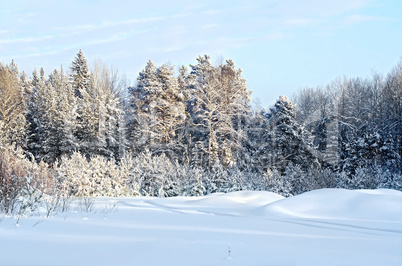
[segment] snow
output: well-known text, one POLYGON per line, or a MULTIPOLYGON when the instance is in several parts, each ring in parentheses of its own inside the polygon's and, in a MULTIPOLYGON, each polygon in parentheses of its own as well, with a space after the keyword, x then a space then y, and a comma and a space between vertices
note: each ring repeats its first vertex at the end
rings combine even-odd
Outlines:
POLYGON ((126 198, 97 198, 91 212, 85 212, 79 202, 74 202, 69 212, 56 214, 47 219, 37 215, 22 218, 17 226, 17 218, 4 217, 0 223, 0 265, 402 265, 402 192, 391 190, 362 190, 322 189, 287 198, 268 192, 243 191, 224 194, 214 194, 202 197, 155 198, 148 197, 126 198))

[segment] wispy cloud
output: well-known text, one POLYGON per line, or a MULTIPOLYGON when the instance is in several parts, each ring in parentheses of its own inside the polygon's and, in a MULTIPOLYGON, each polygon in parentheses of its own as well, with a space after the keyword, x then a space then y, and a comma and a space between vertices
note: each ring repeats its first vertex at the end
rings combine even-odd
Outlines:
POLYGON ((85 43, 85 46, 89 45, 93 45, 107 43, 120 41, 128 39, 138 34, 141 34, 154 30, 153 28, 147 28, 149 29, 136 30, 134 31, 124 32, 113 34, 107 37, 90 40, 89 41, 85 43))
POLYGON ((218 14, 222 12, 221 10, 209 10, 202 12, 202 14, 207 15, 214 15, 218 14))
POLYGON ((370 3, 376 1, 374 0, 351 0, 353 1, 348 1, 347 5, 345 6, 349 9, 356 9, 361 8, 369 4, 370 3))
POLYGON ((312 23, 312 19, 302 18, 292 18, 290 19, 286 19, 284 22, 285 25, 292 26, 305 26, 312 23))
POLYGON ((68 36, 75 35, 87 32, 113 27, 132 25, 134 24, 149 23, 159 22, 171 18, 177 18, 189 16, 191 14, 178 14, 170 16, 155 16, 138 19, 130 19, 119 21, 105 21, 101 23, 97 24, 88 24, 76 25, 60 27, 54 27, 53 29, 57 31, 68 32, 61 35, 62 36, 68 36))
POLYGON ((175 45, 177 46, 172 46, 164 48, 163 51, 164 52, 168 53, 180 51, 184 49, 184 47, 180 45, 175 45))
POLYGON ((271 41, 276 40, 282 39, 286 36, 282 33, 270 33, 272 34, 264 35, 263 38, 265 40, 271 41))
POLYGON ((51 55, 55 55, 65 51, 71 50, 73 48, 69 47, 63 47, 65 48, 60 48, 49 50, 26 53, 23 53, 11 55, 7 56, 11 59, 17 59, 24 58, 24 59, 28 58, 37 57, 41 57, 51 55))
POLYGON ((210 29, 215 28, 219 26, 217 23, 214 23, 210 24, 206 24, 199 26, 203 29, 210 29))
POLYGON ((28 43, 42 41, 47 39, 51 39, 54 38, 50 35, 46 35, 48 36, 34 37, 16 38, 12 39, 8 39, 0 40, 0 44, 7 44, 24 43, 28 43))
POLYGON ((347 24, 352 24, 365 22, 376 21, 386 20, 386 18, 382 17, 371 16, 356 14, 354 15, 353 15, 345 17, 343 22, 347 24))

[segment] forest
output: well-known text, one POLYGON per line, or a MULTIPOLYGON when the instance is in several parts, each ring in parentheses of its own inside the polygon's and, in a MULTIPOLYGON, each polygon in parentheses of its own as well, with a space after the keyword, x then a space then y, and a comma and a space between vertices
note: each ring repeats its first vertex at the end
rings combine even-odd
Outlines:
POLYGON ((337 188, 359 189, 388 188, 402 190, 401 158, 402 154, 402 60, 386 75, 375 73, 367 78, 339 78, 329 84, 300 90, 293 97, 279 96, 275 104, 265 109, 251 102, 251 92, 248 88, 241 69, 230 59, 213 66, 209 55, 199 56, 196 64, 177 68, 168 64, 157 66, 150 59, 136 78, 136 86, 129 86, 117 70, 97 61, 91 67, 80 49, 67 71, 60 67, 47 75, 43 68, 33 71, 31 76, 19 71, 17 63, 0 64, 0 209, 11 213, 21 195, 53 195, 86 197, 99 196, 133 196, 137 195, 167 197, 183 195, 196 196, 217 192, 245 190, 265 190, 288 196, 322 188, 337 188))

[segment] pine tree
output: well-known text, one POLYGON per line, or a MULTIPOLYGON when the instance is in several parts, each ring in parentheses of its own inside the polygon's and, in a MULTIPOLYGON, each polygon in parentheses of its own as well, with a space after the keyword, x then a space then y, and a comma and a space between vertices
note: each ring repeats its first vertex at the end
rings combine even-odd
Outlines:
POLYGON ((159 144, 156 148, 160 150, 158 153, 162 152, 166 153, 171 158, 175 157, 174 154, 183 154, 183 148, 180 132, 185 120, 185 116, 184 95, 179 90, 177 79, 174 75, 173 67, 165 64, 157 69, 156 74, 161 89, 158 95, 155 95, 156 99, 154 108, 157 122, 155 126, 155 135, 159 144))
POLYGON ((9 66, 4 66, 0 64, 0 143, 5 144, 11 144, 24 145, 26 122, 25 116, 26 110, 26 101, 18 76, 19 74, 18 69, 13 60, 9 66))
POLYGON ((181 131, 185 119, 184 96, 179 90, 177 79, 174 75, 173 67, 165 65, 156 68, 152 61, 149 61, 146 66, 137 79, 138 83, 136 87, 131 89, 131 105, 133 116, 130 129, 134 147, 137 151, 143 151, 147 146, 153 154, 165 153, 171 159, 176 158, 178 154, 183 153, 184 147, 181 140, 181 131))
POLYGON ((318 162, 312 141, 313 141, 311 134, 301 125, 298 124, 295 119, 296 111, 296 107, 290 102, 286 96, 281 96, 269 113, 264 114, 265 124, 264 122, 265 131, 263 137, 264 144, 257 153, 257 156, 263 155, 260 164, 263 169, 271 168, 272 169, 277 169, 284 176, 287 165, 291 162, 296 165, 300 165, 302 169, 306 169, 312 165, 318 166, 318 162))
POLYGON ((155 118, 154 109, 150 107, 155 105, 154 100, 152 96, 157 94, 160 90, 158 81, 156 75, 157 68, 151 60, 149 60, 145 68, 139 74, 137 81, 137 86, 129 88, 130 98, 130 112, 131 114, 128 133, 132 144, 132 150, 138 153, 144 151, 146 147, 150 147, 155 141, 155 137, 152 129, 155 125, 155 118))
POLYGON ((193 150, 193 160, 197 165, 206 166, 211 169, 216 163, 221 164, 225 167, 234 164, 240 158, 242 143, 245 139, 245 132, 243 128, 245 118, 251 111, 248 104, 250 100, 250 93, 247 89, 245 81, 241 76, 241 70, 235 68, 235 63, 231 60, 227 60, 225 64, 215 67, 211 64, 209 56, 197 57, 198 65, 191 65, 192 70, 189 79, 189 87, 192 92, 192 96, 187 105, 187 110, 191 116, 193 143, 195 144, 193 150))
POLYGON ((97 63, 93 71, 93 83, 91 95, 88 99, 89 104, 86 106, 92 106, 92 110, 96 110, 96 112, 92 114, 92 120, 94 121, 96 130, 94 141, 92 144, 92 153, 104 156, 110 159, 113 158, 118 161, 122 155, 122 149, 125 144, 124 131, 125 128, 123 118, 123 112, 121 100, 118 94, 118 88, 116 88, 114 83, 116 79, 113 75, 112 70, 103 64, 97 63))
POLYGON ((47 122, 44 126, 47 137, 44 141, 43 148, 45 152, 44 159, 46 162, 51 163, 58 159, 64 155, 71 155, 76 148, 76 140, 74 136, 76 117, 76 101, 73 90, 67 76, 64 72, 63 67, 59 70, 61 71, 55 70, 49 75, 48 88, 48 95, 47 108, 45 111, 47 119, 47 122))
POLYGON ((87 60, 81 49, 72 62, 70 78, 76 99, 77 107, 76 123, 74 135, 77 141, 77 149, 88 157, 98 151, 98 147, 94 146, 96 141, 98 109, 96 98, 98 96, 94 87, 94 81, 89 71, 87 60))
POLYGON ((76 56, 72 63, 71 70, 72 71, 71 76, 72 87, 74 88, 75 94, 76 97, 81 98, 83 97, 82 93, 87 90, 91 85, 89 68, 88 65, 87 60, 84 55, 84 54, 81 49, 80 50, 76 56))
POLYGON ((104 156, 109 159, 113 158, 119 160, 123 152, 121 149, 125 142, 124 133, 124 126, 122 105, 118 96, 118 89, 114 83, 116 80, 109 68, 101 64, 96 64, 92 74, 89 70, 87 60, 81 50, 80 50, 72 64, 71 82, 76 95, 77 110, 75 130, 74 134, 77 141, 78 150, 84 154, 89 158, 92 155, 99 155, 104 156))
POLYGON ((393 171, 399 172, 400 175, 402 172, 402 103, 402 58, 398 63, 392 70, 387 77, 384 85, 381 91, 382 98, 381 100, 382 118, 384 131, 390 134, 387 138, 391 138, 388 142, 393 143, 393 151, 398 154, 398 161, 394 165, 393 171))
POLYGON ((43 68, 41 68, 40 75, 35 68, 33 72, 31 82, 31 91, 28 107, 27 118, 28 126, 28 138, 27 145, 28 151, 32 153, 36 159, 38 161, 42 160, 46 153, 43 145, 48 136, 46 130, 45 125, 49 124, 48 118, 46 115, 48 104, 49 96, 48 87, 46 83, 44 72, 43 68))
POLYGON ((219 84, 222 97, 222 105, 220 119, 220 135, 223 140, 221 145, 222 149, 221 158, 222 156, 222 165, 227 166, 237 163, 243 167, 243 163, 242 163, 244 151, 243 147, 246 141, 246 133, 245 129, 246 121, 249 117, 251 113, 251 109, 249 105, 251 92, 247 90, 246 80, 241 77, 242 69, 236 69, 234 61, 230 59, 224 64, 222 64, 217 68, 219 84))
POLYGON ((190 164, 191 160, 191 156, 193 145, 192 141, 191 128, 191 121, 190 116, 188 110, 190 110, 191 103, 194 102, 190 99, 193 97, 189 82, 190 77, 187 66, 182 65, 179 69, 179 74, 177 78, 178 84, 178 88, 180 97, 184 99, 184 113, 185 117, 184 122, 179 130, 177 135, 177 139, 181 141, 181 146, 183 147, 182 152, 181 159, 177 160, 183 163, 190 164))

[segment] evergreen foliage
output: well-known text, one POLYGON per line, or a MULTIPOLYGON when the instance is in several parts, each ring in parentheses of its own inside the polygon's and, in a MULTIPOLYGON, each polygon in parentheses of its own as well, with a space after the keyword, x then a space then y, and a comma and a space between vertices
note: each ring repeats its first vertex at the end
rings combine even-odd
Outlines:
POLYGON ((251 109, 249 91, 241 71, 231 59, 214 66, 207 55, 198 57, 195 65, 181 66, 176 77, 174 67, 166 64, 157 67, 150 59, 136 79, 138 84, 127 88, 114 70, 98 63, 91 70, 81 49, 73 60, 69 74, 61 68, 46 76, 43 68, 34 71, 31 77, 20 71, 14 62, 0 67, 0 201, 2 210, 9 213, 16 205, 24 209, 44 195, 61 193, 65 196, 126 196, 137 195, 167 197, 182 195, 198 196, 210 193, 243 190, 269 190, 285 196, 290 196, 325 187, 338 187, 354 189, 391 188, 401 190, 402 122, 402 62, 384 77, 375 73, 371 79, 339 79, 324 87, 302 89, 292 100, 282 95, 268 111, 259 107, 251 109))
POLYGON ((26 119, 25 120, 26 109, 24 95, 22 88, 22 82, 20 82, 18 69, 13 60, 10 65, 3 66, 0 62, 0 146, 3 144, 16 144, 23 147, 25 144, 24 137, 25 139, 26 119))

